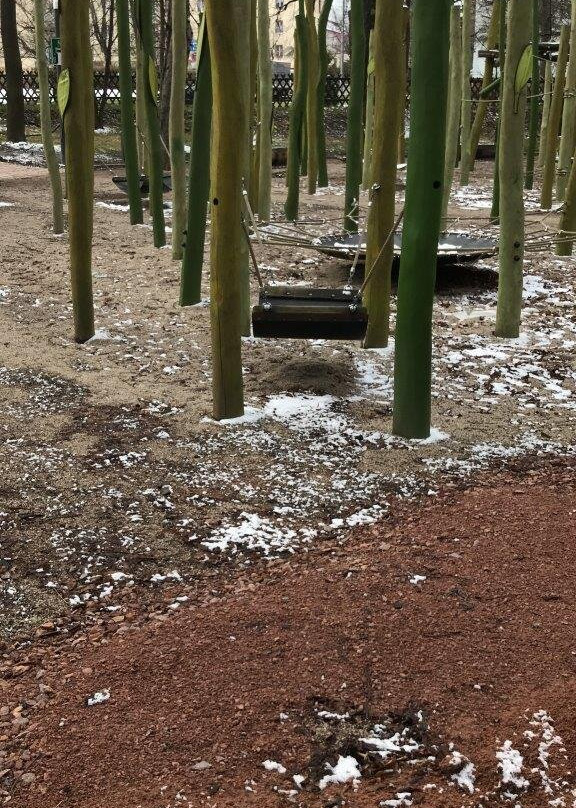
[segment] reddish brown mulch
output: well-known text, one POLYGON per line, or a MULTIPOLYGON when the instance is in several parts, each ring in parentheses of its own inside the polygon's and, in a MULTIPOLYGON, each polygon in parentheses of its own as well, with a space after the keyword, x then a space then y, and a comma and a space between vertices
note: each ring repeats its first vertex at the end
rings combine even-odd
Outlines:
POLYGON ((576 762, 575 471, 570 465, 554 464, 537 472, 497 477, 493 487, 479 487, 456 494, 447 492, 424 505, 403 507, 392 521, 355 531, 344 546, 323 547, 287 561, 256 565, 238 575, 227 593, 206 591, 167 617, 159 614, 143 623, 133 614, 118 616, 113 633, 96 624, 61 642, 38 641, 27 649, 4 653, 0 750, 1 782, 13 808, 153 808, 186 806, 374 806, 408 791, 415 806, 503 805, 495 749, 507 739, 524 752, 529 789, 521 798, 522 808, 542 808, 560 793, 571 807, 576 779, 569 773, 576 762), (379 720, 410 727, 420 709, 425 720, 417 735, 424 751, 417 766, 396 758, 389 766, 368 765, 356 791, 351 784, 318 791, 316 785, 327 761, 334 763, 338 753, 361 755, 351 742, 350 723, 357 725, 357 736, 379 720), (556 745, 551 751, 549 774, 565 782, 546 795, 524 732, 533 713, 545 709, 565 742, 567 761, 556 745), (476 793, 472 797, 453 783, 446 757, 450 742, 476 765, 476 793), (317 709, 351 713, 351 722, 321 722, 317 709), (109 688, 111 699, 94 707, 84 706, 87 695, 109 688), (285 775, 263 769, 264 759, 276 760, 288 769, 285 775), (292 774, 309 776, 296 796, 292 774), (409 583, 414 574, 426 576, 425 582, 409 583))

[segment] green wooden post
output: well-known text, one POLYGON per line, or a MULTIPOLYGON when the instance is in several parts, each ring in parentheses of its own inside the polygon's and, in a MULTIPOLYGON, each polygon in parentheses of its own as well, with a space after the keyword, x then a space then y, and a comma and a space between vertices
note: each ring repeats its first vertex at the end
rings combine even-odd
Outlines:
POLYGON ((318 175, 318 140, 317 136, 318 124, 318 85, 320 74, 320 61, 318 35, 315 16, 315 0, 306 0, 306 12, 308 31, 308 44, 309 54, 308 77, 307 108, 307 160, 308 194, 316 194, 318 175))
POLYGON ((438 244, 442 207, 449 63, 450 0, 413 0, 412 35, 411 130, 408 149, 408 169, 396 325, 393 433, 408 438, 426 438, 430 435, 431 393, 432 317, 438 244))
MULTIPOLYGON (((565 197, 559 224, 560 234, 576 232, 576 155, 575 153, 569 176, 565 197)), ((561 256, 567 256, 572 255, 574 241, 569 239, 565 240, 563 239, 558 241, 556 249, 557 254, 561 256)))
POLYGON ((548 210, 552 207, 554 183, 560 126, 562 114, 570 34, 570 26, 564 24, 561 30, 556 77, 550 106, 547 130, 547 137, 545 149, 545 162, 543 172, 541 195, 541 205, 542 209, 548 210))
POLYGON ((369 314, 369 321, 363 347, 370 348, 384 347, 388 344, 389 332, 391 272, 393 257, 393 240, 388 237, 394 225, 395 214, 396 165, 398 133, 403 122, 403 111, 398 102, 398 86, 404 71, 404 55, 402 45, 404 30, 404 13, 402 0, 377 0, 375 11, 375 26, 373 34, 374 50, 374 84, 375 90, 372 167, 371 175, 372 189, 368 216, 366 272, 373 272, 364 294, 364 302, 369 314))
POLYGON ((526 167, 525 188, 529 190, 533 189, 534 175, 534 170, 538 137, 539 118, 540 110, 540 64, 538 52, 539 40, 539 4, 538 0, 534 0, 533 4, 532 29, 532 37, 533 53, 530 110, 529 136, 527 154, 526 167))
POLYGON ((458 151, 458 147, 460 136, 460 122, 462 107, 462 34, 460 16, 460 9, 457 5, 451 9, 450 36, 450 55, 449 59, 450 73, 447 120, 447 132, 442 215, 444 221, 446 220, 458 151))
POLYGON ((351 0, 350 13, 351 61, 351 74, 347 129, 346 154, 346 182, 345 187, 344 230, 351 233, 357 232, 358 206, 362 181, 363 133, 364 82, 365 74, 365 32, 364 23, 363 0, 351 0))
POLYGON ((543 91, 544 97, 541 126, 540 131, 540 141, 538 159, 538 164, 540 168, 544 167, 546 156, 546 150, 547 138, 549 115, 551 103, 553 84, 552 63, 546 60, 544 72, 544 89, 543 91))
POLYGON ((318 187, 327 187, 329 183, 328 176, 326 146, 325 115, 326 88, 329 57, 327 46, 327 27, 333 0, 324 0, 318 21, 318 36, 319 62, 320 66, 317 92, 318 96, 317 106, 318 110, 317 122, 318 162, 318 187))
POLYGON ((130 208, 130 221, 132 225, 141 224, 143 220, 143 213, 140 183, 140 171, 138 159, 138 151, 136 131, 134 120, 134 105, 132 97, 133 91, 130 34, 130 12, 128 0, 116 0, 120 96, 121 114, 122 142, 130 208))
POLYGON ((185 101, 188 55, 187 26, 187 0, 172 0, 172 71, 169 130, 172 185, 172 256, 174 260, 181 260, 183 255, 183 243, 186 220, 186 167, 185 144, 185 101))
POLYGON ((209 41, 205 28, 205 18, 203 18, 198 35, 197 58, 197 71, 192 120, 191 147, 189 174, 187 225, 181 273, 180 302, 182 306, 194 305, 200 302, 208 204, 210 193, 210 168, 212 113, 212 86, 209 41))
POLYGON ((522 59, 531 40, 532 13, 531 0, 509 0, 509 21, 508 28, 506 65, 503 76, 500 150, 500 237, 499 258, 500 266, 496 325, 495 334, 502 337, 518 337, 521 314, 525 216, 523 195, 524 173, 524 145, 527 87, 531 65, 527 69, 526 75, 522 77, 522 59))
POLYGON ((216 420, 241 416, 244 412, 241 343, 241 328, 244 262, 241 249, 244 236, 242 225, 242 182, 245 177, 246 161, 238 156, 238 144, 248 143, 250 128, 250 78, 245 66, 250 54, 250 0, 206 0, 206 15, 210 41, 214 97, 212 159, 211 306, 213 361, 213 413, 216 420))
MULTIPOLYGON (((460 184, 464 186, 468 185, 470 174, 474 167, 475 159, 484 123, 490 102, 486 100, 480 99, 476 108, 476 112, 470 134, 469 144, 463 156, 460 174, 460 184)), ((499 38, 500 0, 493 0, 491 19, 487 36, 486 47, 489 51, 495 49, 498 44, 499 38)), ((485 63, 482 85, 483 91, 493 83, 494 73, 494 59, 488 58, 485 63)))
POLYGON ((576 125, 576 0, 572 4, 572 11, 570 33, 569 58, 566 74, 559 154, 556 182, 556 198, 559 202, 564 200, 575 145, 576 125))
POLYGON ((306 44, 306 35, 307 31, 303 7, 303 0, 300 0, 299 12, 295 20, 295 39, 297 40, 298 74, 290 112, 287 177, 288 190, 286 202, 284 207, 285 215, 288 221, 294 221, 298 219, 300 186, 301 142, 307 87, 308 55, 306 44))
MULTIPOLYGON (((499 222, 500 189, 500 162, 499 158, 500 150, 500 126, 502 107, 502 96, 503 90, 501 77, 500 84, 500 104, 496 134, 496 156, 494 170, 492 205, 491 209, 490 218, 491 223, 496 224, 499 222)), ((500 69, 500 76, 503 76, 505 68, 506 48, 506 32, 507 28, 506 24, 507 4, 508 0, 501 0, 500 7, 499 57, 500 69)))
POLYGON ((56 156, 52 135, 49 80, 45 44, 45 5, 44 0, 34 0, 35 42, 36 60, 38 79, 41 127, 43 147, 50 178, 52 194, 53 228, 55 234, 62 234, 64 230, 63 193, 58 160, 56 156))
POLYGON ((68 194, 68 218, 70 261, 74 323, 74 335, 76 342, 82 343, 94 336, 94 317, 92 283, 93 192, 94 188, 94 122, 93 73, 89 0, 60 0, 61 20, 62 70, 59 82, 59 105, 63 117, 67 149, 66 174, 68 194))
POLYGON ((270 53, 270 17, 268 0, 258 0, 258 40, 259 58, 258 62, 259 76, 259 119, 260 123, 259 134, 259 180, 258 213, 261 221, 269 222, 271 212, 272 150, 273 80, 272 63, 270 53))
MULTIPOLYGON (((474 36, 474 12, 475 0, 463 0, 462 5, 461 50, 461 90, 460 94, 461 100, 461 134, 460 138, 461 150, 461 166, 470 164, 470 156, 468 152, 470 145, 471 117, 472 108, 470 78, 472 69, 474 36)), ((463 184, 461 179, 459 184, 463 184)))
POLYGON ((153 22, 153 12, 154 0, 135 0, 136 16, 138 23, 138 35, 141 58, 143 81, 143 97, 146 121, 149 171, 149 202, 153 227, 154 245, 159 248, 166 245, 165 219, 163 205, 163 178, 164 154, 158 112, 158 79, 154 56, 155 50, 155 36, 153 22))
POLYGON ((374 31, 371 31, 369 41, 369 54, 366 84, 366 103, 365 126, 364 149, 363 164, 362 187, 364 191, 369 189, 371 182, 371 171, 374 117, 375 91, 374 60, 374 31))

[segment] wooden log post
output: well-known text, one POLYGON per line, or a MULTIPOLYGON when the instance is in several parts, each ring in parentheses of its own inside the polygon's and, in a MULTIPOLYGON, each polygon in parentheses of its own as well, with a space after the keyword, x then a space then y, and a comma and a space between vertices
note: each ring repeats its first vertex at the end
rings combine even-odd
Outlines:
POLYGON ((210 191, 210 167, 212 119, 212 86, 209 41, 203 16, 198 35, 197 58, 197 72, 193 106, 186 232, 181 274, 180 295, 180 306, 194 305, 200 302, 208 206, 210 191))
POLYGON ((448 102, 446 150, 443 190, 442 220, 445 225, 458 152, 458 146, 460 138, 460 124, 462 105, 462 34, 460 12, 459 6, 453 6, 451 11, 450 30, 450 54, 449 58, 450 74, 448 102))
POLYGON ((564 201, 576 139, 576 10, 576 0, 573 1, 572 8, 570 32, 569 59, 566 73, 559 153, 556 182, 556 201, 564 201))
POLYGON ((495 334, 502 337, 518 337, 521 317, 525 216, 523 193, 524 177, 524 147, 527 89, 531 66, 530 62, 526 75, 522 78, 522 60, 531 41, 532 17, 532 3, 525 0, 510 0, 506 64, 503 77, 500 152, 500 213, 499 280, 496 325, 495 334))
POLYGON ((272 154, 273 79, 272 63, 270 56, 270 21, 268 0, 258 0, 258 43, 259 57, 258 61, 259 79, 259 91, 258 95, 259 111, 259 158, 258 205, 257 210, 261 221, 269 222, 271 213, 272 154))
POLYGON ((183 246, 186 221, 186 167, 185 144, 185 99, 188 57, 187 22, 187 0, 172 0, 172 70, 170 94, 169 138, 170 142, 170 157, 172 184, 172 256, 174 260, 181 260, 183 256, 183 246))
POLYGON ((43 148, 51 184, 53 228, 55 234, 63 234, 64 228, 63 195, 59 165, 54 146, 52 132, 50 105, 50 94, 48 68, 46 54, 45 23, 45 5, 44 0, 34 0, 35 47, 38 78, 40 117, 43 148))
POLYGON ((318 175, 318 140, 317 136, 318 124, 318 86, 320 71, 320 63, 318 34, 316 26, 315 9, 315 0, 306 0, 306 15, 308 35, 309 62, 308 68, 307 115, 307 162, 308 194, 316 194, 318 175))
POLYGON ((60 111, 63 117, 67 150, 66 173, 68 196, 68 221, 70 260, 75 342, 83 343, 94 336, 94 316, 92 282, 93 193, 94 189, 94 121, 93 72, 89 0, 60 0, 61 22, 62 72, 60 76, 58 90, 60 111))
POLYGON ((299 12, 295 20, 295 44, 298 61, 298 74, 290 112, 287 177, 288 192, 284 208, 286 219, 291 222, 298 219, 300 189, 300 169, 302 154, 302 135, 307 88, 308 54, 306 45, 307 35, 307 29, 304 12, 303 0, 300 0, 299 12))
MULTIPOLYGON (((478 103, 470 133, 469 144, 463 155, 461 163, 460 178, 461 187, 469 184, 469 179, 475 163, 476 154, 490 101, 481 98, 478 103)), ((499 40, 500 0, 494 0, 492 7, 492 13, 486 41, 486 50, 494 50, 498 44, 499 40)), ((493 58, 487 58, 485 64, 482 85, 482 91, 490 86, 494 79, 494 62, 493 58)))
POLYGON ((411 125, 408 152, 408 170, 396 323, 393 434, 408 438, 426 438, 430 435, 431 399, 432 315, 439 233, 441 220, 446 136, 446 120, 449 68, 449 45, 451 0, 413 0, 412 35, 412 72, 410 114, 411 125))
POLYGON ((564 94, 570 35, 570 26, 562 25, 556 75, 549 113, 545 152, 545 161, 543 171, 541 194, 541 208, 548 211, 552 206, 554 181, 556 169, 556 160, 558 148, 559 135, 564 99, 564 94))
POLYGON ((538 167, 543 168, 545 163, 548 125, 549 116, 553 87, 552 63, 546 60, 544 71, 543 107, 540 131, 540 141, 538 159, 538 167))
POLYGON ((134 118, 134 106, 133 99, 131 50, 130 33, 130 10, 128 0, 116 0, 118 47, 119 75, 121 116, 122 143, 130 209, 130 221, 132 225, 141 224, 143 220, 143 212, 140 179, 137 136, 134 118))
POLYGON ((540 109, 540 63, 538 50, 539 46, 539 24, 540 20, 538 0, 534 0, 532 4, 533 8, 532 15, 532 45, 533 49, 531 86, 529 134, 526 163, 525 182, 525 188, 530 191, 533 187, 534 176, 540 109))
POLYGON ((346 146, 346 173, 344 219, 343 225, 346 232, 355 233, 358 229, 357 221, 359 213, 358 208, 362 179, 363 133, 364 83, 365 75, 365 36, 363 6, 363 0, 351 0, 350 13, 351 61, 351 73, 346 146))
POLYGON ((398 133, 403 122, 403 114, 397 98, 398 86, 404 70, 404 56, 402 45, 404 31, 403 0, 376 0, 374 35, 374 113, 372 168, 371 174, 372 190, 368 215, 366 272, 373 272, 364 294, 364 302, 369 314, 368 326, 364 343, 365 348, 387 347, 389 334, 391 271, 394 253, 393 242, 389 237, 394 225, 395 212, 396 165, 398 133))
POLYGON ((248 143, 250 128, 250 87, 249 71, 245 67, 250 51, 250 0, 206 0, 206 14, 210 44, 213 84, 213 133, 211 167, 212 184, 211 283, 211 310, 213 361, 213 415, 218 420, 241 416, 244 410, 241 345, 243 276, 244 262, 241 249, 244 237, 242 222, 242 200, 246 161, 238 158, 238 144, 248 143))
POLYGON ((318 110, 317 122, 318 176, 318 187, 327 187, 329 183, 328 176, 325 123, 325 108, 327 75, 329 64, 329 56, 327 46, 327 27, 333 0, 324 0, 318 20, 319 73, 317 90, 318 98, 317 106, 318 110))
POLYGON ((475 6, 475 0, 462 0, 461 50, 461 89, 460 93, 461 101, 461 113, 460 117, 461 123, 460 141, 461 147, 461 167, 465 164, 470 165, 470 156, 468 152, 470 147, 471 115, 472 109, 470 80, 472 69, 474 40, 475 6))
POLYGON ((365 121, 364 150, 363 163, 362 186, 363 190, 368 190, 371 183, 371 171, 373 138, 374 116, 375 92, 374 59, 374 31, 371 31, 369 39, 369 56, 367 69, 366 88, 365 121))
POLYGON ((500 77, 499 87, 500 95, 500 106, 499 104, 495 149, 496 155, 494 169, 492 196, 492 205, 490 215, 490 222, 493 224, 499 224, 500 184, 500 162, 499 158, 500 148, 500 126, 502 107, 502 96, 503 92, 502 77, 505 69, 506 49, 507 13, 507 4, 510 0, 500 0, 499 41, 499 55, 500 77))
POLYGON ((141 52, 143 103, 146 125, 146 141, 149 173, 149 203, 153 229, 154 244, 157 249, 166 245, 166 237, 163 196, 164 150, 162 142, 158 109, 158 80, 155 59, 155 38, 153 22, 153 12, 154 0, 135 0, 136 16, 138 27, 138 46, 141 52))

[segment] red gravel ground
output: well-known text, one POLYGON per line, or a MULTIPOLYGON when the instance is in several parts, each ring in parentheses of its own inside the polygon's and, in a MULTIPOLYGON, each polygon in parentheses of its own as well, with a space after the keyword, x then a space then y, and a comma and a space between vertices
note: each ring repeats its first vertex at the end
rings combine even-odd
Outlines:
POLYGON ((6 803, 14 808, 157 808, 184 806, 376 806, 408 791, 413 805, 450 808, 521 803, 523 808, 573 804, 576 779, 571 772, 576 759, 575 468, 558 459, 536 470, 519 469, 464 491, 446 491, 428 503, 400 505, 385 523, 355 531, 343 545, 321 546, 300 557, 255 565, 239 573, 224 568, 174 613, 127 606, 123 614, 82 624, 70 636, 38 638, 26 648, 4 650, 0 734, 0 768, 6 803), (417 763, 408 763, 402 754, 379 766, 354 741, 378 721, 408 728, 421 745, 417 763), (551 747, 548 775, 559 782, 546 790, 528 731, 531 715, 546 709, 564 743, 551 747), (495 750, 507 740, 523 752, 528 786, 519 798, 500 785, 495 750), (318 780, 339 754, 354 754, 365 767, 360 782, 318 790, 318 780), (473 797, 451 780, 450 743, 476 765, 476 791, 473 797), (321 721, 318 708, 350 713, 349 721, 321 721), (105 703, 87 708, 86 697, 107 688, 112 696, 105 703), (261 766, 269 758, 287 768, 284 775, 261 766), (303 789, 294 794, 293 774, 307 775, 303 789), (414 574, 426 576, 424 581, 409 583, 414 574))

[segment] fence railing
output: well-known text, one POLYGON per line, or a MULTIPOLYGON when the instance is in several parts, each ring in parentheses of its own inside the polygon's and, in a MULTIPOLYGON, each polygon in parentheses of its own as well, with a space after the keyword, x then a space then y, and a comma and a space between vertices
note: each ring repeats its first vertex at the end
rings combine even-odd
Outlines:
MULTIPOLYGON (((95 97, 99 100, 118 104, 120 95, 119 84, 119 75, 117 71, 113 71, 107 75, 105 71, 94 71, 94 78, 95 97)), ((350 77, 330 74, 327 78, 326 95, 326 107, 345 107, 348 103, 350 88, 350 77)), ((291 104, 293 89, 293 75, 278 74, 273 77, 273 93, 274 105, 278 108, 286 108, 291 104)), ((25 71, 23 77, 23 86, 25 102, 29 104, 35 104, 38 100, 38 83, 36 71, 25 71)), ((187 82, 186 95, 187 103, 192 103, 195 89, 195 76, 189 73, 187 82)), ((471 96, 472 100, 478 100, 483 79, 477 78, 471 78, 471 96)), ((6 76, 4 71, 0 71, 0 103, 4 102, 6 97, 6 76)), ((51 71, 50 78, 51 89, 54 99, 56 90, 56 75, 51 71)), ((133 84, 134 90, 137 83, 133 75, 133 84)))

